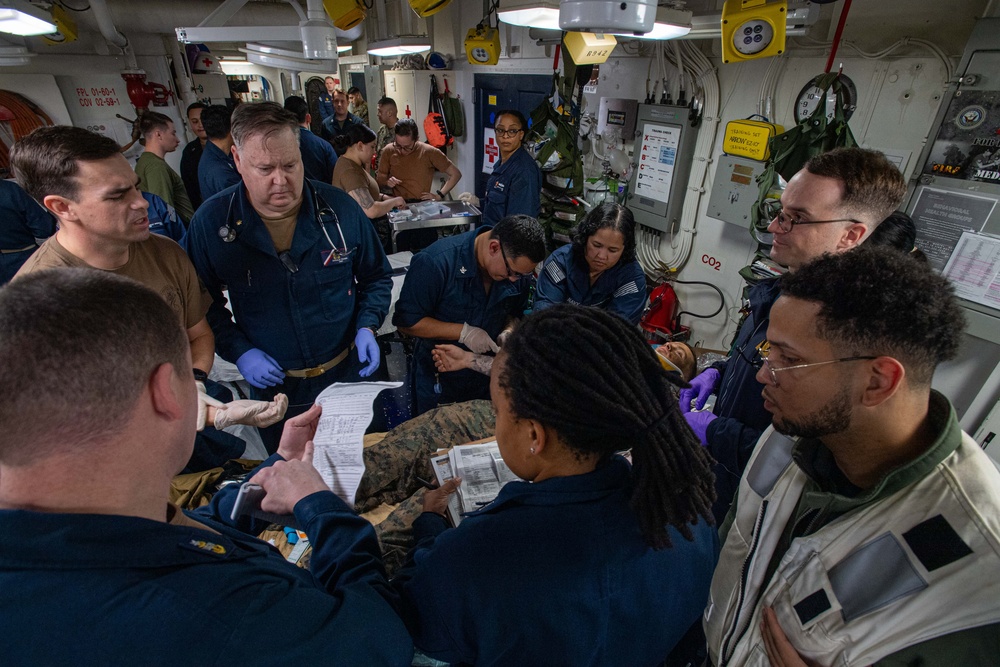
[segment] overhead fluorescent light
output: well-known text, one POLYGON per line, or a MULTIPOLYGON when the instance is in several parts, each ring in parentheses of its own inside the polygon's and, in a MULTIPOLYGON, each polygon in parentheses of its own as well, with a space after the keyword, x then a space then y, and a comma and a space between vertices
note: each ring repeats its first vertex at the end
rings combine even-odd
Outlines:
POLYGON ((338 45, 337 50, 338 53, 344 53, 352 50, 352 46, 350 45, 338 45))
POLYGON ((561 30, 559 23, 559 2, 552 0, 502 0, 499 7, 498 14, 499 20, 509 24, 533 28, 539 28, 553 30, 561 30))
POLYGON ((33 36, 56 33, 57 27, 44 12, 21 0, 6 0, 0 3, 0 32, 24 36, 33 36))
POLYGON ((657 9, 655 27, 648 33, 630 35, 639 39, 664 40, 673 39, 685 36, 691 31, 692 13, 693 12, 661 7, 657 9))
POLYGON ((367 53, 374 56, 383 57, 388 57, 405 55, 425 52, 431 50, 431 45, 426 37, 401 36, 384 40, 370 42, 367 49, 367 53))

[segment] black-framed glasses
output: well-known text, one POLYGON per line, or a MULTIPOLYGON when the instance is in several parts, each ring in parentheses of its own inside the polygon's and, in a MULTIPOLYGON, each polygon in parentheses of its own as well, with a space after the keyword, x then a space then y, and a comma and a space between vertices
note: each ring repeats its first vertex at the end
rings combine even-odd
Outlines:
POLYGON ((399 151, 405 153, 409 153, 415 148, 416 144, 415 139, 410 145, 406 146, 401 145, 399 142, 394 139, 393 143, 399 151))
POLYGON ((495 132, 498 137, 514 137, 519 133, 523 131, 523 128, 509 129, 504 129, 496 128, 495 132))
POLYGON ((861 221, 851 218, 832 219, 824 220, 800 220, 786 213, 779 202, 772 202, 767 207, 767 213, 772 219, 776 221, 780 230, 785 233, 791 232, 795 225, 801 225, 824 224, 839 222, 849 222, 862 225, 861 221))
POLYGON ((771 350, 769 341, 765 340, 756 347, 756 353, 760 360, 755 367, 759 369, 762 363, 767 368, 773 385, 779 387, 777 373, 789 370, 861 360, 872 360, 878 358, 875 356, 854 356, 824 361, 781 367, 774 366, 773 362, 769 361, 769 357, 771 350))
POLYGON ((531 276, 534 272, 533 270, 526 273, 520 273, 512 269, 505 252, 501 240, 497 238, 502 258, 504 263, 508 278, 523 278, 531 276))

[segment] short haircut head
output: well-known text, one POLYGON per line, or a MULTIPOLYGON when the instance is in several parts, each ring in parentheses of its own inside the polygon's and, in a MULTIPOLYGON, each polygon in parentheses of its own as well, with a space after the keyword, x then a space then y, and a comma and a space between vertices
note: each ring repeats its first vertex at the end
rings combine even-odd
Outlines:
POLYGON ((936 365, 955 356, 960 345, 965 319, 948 280, 921 263, 893 249, 864 245, 848 252, 822 256, 781 278, 781 295, 820 304, 816 325, 816 335, 826 340, 843 356, 891 356, 903 364, 913 386, 929 386, 936 365))
POLYGON ((241 104, 234 110, 232 118, 232 133, 233 141, 237 148, 242 148, 249 139, 259 135, 263 140, 287 127, 298 137, 299 124, 294 114, 274 102, 261 102, 249 104, 241 104))
POLYGON ((844 191, 841 207, 853 217, 874 227, 892 213, 901 203, 906 191, 906 183, 900 171, 880 151, 856 148, 838 148, 811 158, 804 168, 814 175, 836 179, 843 184, 844 191))
POLYGON ((208 105, 202 102, 195 102, 191 104, 186 108, 186 114, 189 115, 191 111, 198 109, 205 109, 208 105))
POLYGON ((518 257, 526 257, 537 264, 546 257, 543 229, 536 219, 528 215, 518 214, 502 218, 491 230, 490 237, 499 240, 507 257, 512 260, 518 257))
POLYGON ((340 155, 351 146, 359 142, 366 144, 376 141, 377 135, 367 126, 363 124, 355 124, 350 126, 346 132, 335 137, 333 141, 333 146, 340 155))
POLYGON ((520 111, 513 109, 505 109, 495 113, 495 120, 494 124, 499 121, 503 115, 511 116, 516 119, 520 127, 526 131, 528 128, 528 124, 526 118, 520 111))
POLYGON ((204 108, 201 115, 201 121, 207 137, 210 139, 221 140, 225 139, 230 135, 231 127, 231 112, 225 105, 211 105, 204 108))
POLYGON ((299 124, 306 123, 306 117, 309 113, 309 106, 305 99, 299 96, 289 96, 284 101, 284 109, 294 114, 299 124))
POLYGON ((419 139, 419 131, 416 122, 410 118, 405 118, 398 121, 394 127, 394 132, 395 136, 407 136, 416 141, 419 139))
POLYGON ((140 132, 144 138, 154 131, 161 130, 167 130, 169 126, 174 121, 164 114, 152 111, 145 111, 138 120, 140 132))
POLYGON ((339 88, 335 88, 331 93, 331 97, 334 98, 340 96, 342 96, 346 98, 347 94, 343 89, 339 88))
POLYGON ((0 441, 0 461, 11 466, 26 465, 57 452, 78 451, 85 458, 87 445, 120 433, 152 373, 160 364, 170 363, 181 378, 189 373, 187 336, 170 307, 157 293, 129 278, 94 269, 58 268, 28 274, 0 290, 0 380, 3 386, 24 389, 9 394, 0 404, 0 423, 5 431, 0 441))
POLYGON ((377 102, 377 106, 381 107, 390 106, 395 109, 397 109, 397 105, 394 99, 386 96, 382 98, 377 102))
POLYGON ((914 249, 916 238, 916 227, 910 216, 901 211, 895 211, 878 225, 865 241, 866 246, 883 246, 893 248, 904 253, 910 253, 914 249))
POLYGON ((357 94, 361 92, 359 88, 354 86, 351 86, 347 91, 347 95, 352 95, 357 94))
POLYGON ((609 229, 621 233, 623 237, 623 249, 620 262, 632 262, 636 257, 635 225, 634 216, 629 209, 616 203, 604 202, 590 211, 579 224, 572 241, 573 252, 578 260, 585 260, 585 253, 588 239, 601 229, 609 229))
POLYGON ((78 194, 78 184, 75 177, 79 174, 79 162, 100 161, 120 154, 120 146, 114 140, 86 129, 67 126, 40 127, 16 142, 10 152, 11 164, 18 184, 40 204, 46 195, 58 195, 74 201, 78 194))

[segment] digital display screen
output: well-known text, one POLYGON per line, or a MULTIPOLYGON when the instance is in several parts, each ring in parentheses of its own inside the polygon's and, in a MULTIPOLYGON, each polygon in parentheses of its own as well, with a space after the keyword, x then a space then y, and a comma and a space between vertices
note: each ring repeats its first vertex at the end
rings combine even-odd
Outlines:
POLYGON ((626 123, 626 111, 619 111, 609 110, 607 116, 607 124, 612 125, 620 126, 624 127, 626 123))

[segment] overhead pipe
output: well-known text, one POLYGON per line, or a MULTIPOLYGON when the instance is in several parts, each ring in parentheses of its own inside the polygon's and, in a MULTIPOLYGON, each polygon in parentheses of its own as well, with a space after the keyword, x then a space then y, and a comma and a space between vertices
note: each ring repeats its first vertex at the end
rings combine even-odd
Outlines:
POLYGON ((138 69, 136 58, 127 38, 116 29, 106 0, 93 0, 90 5, 99 29, 106 42, 121 49, 129 69, 138 69))

